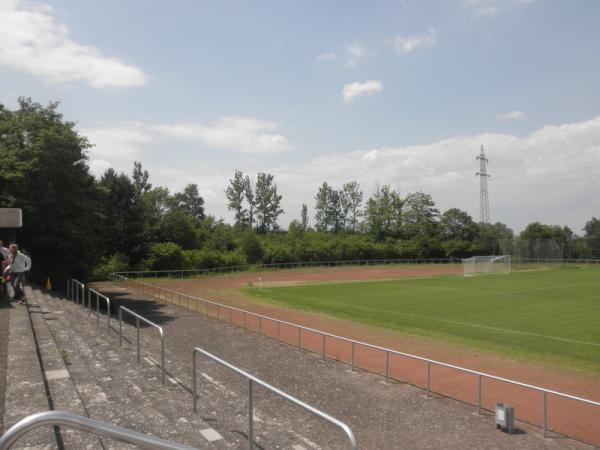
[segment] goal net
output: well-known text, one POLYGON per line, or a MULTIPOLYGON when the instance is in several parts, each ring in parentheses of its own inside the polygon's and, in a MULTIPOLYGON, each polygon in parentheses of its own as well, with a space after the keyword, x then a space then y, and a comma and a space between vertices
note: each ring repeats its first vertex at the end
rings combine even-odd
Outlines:
POLYGON ((495 273, 510 273, 511 269, 511 259, 510 255, 504 255, 500 256, 476 256, 462 260, 464 272, 464 276, 472 276, 480 274, 495 273))

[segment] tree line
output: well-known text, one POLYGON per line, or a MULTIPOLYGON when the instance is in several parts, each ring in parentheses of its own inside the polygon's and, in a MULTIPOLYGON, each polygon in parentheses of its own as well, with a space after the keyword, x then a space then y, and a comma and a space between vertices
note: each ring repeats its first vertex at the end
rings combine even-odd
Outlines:
MULTIPOLYGON (((55 102, 44 106, 22 97, 16 110, 11 110, 0 104, 0 207, 19 207, 24 211, 24 227, 19 234, 20 243, 35 259, 33 276, 42 281, 47 275, 60 284, 69 276, 103 278, 110 271, 139 269, 205 268, 251 263, 396 258, 444 258, 499 253, 498 240, 516 237, 512 230, 503 223, 478 224, 465 212, 455 207, 441 213, 429 193, 415 192, 402 196, 388 185, 379 186, 366 201, 359 183, 351 180, 337 187, 325 181, 300 209, 298 220, 293 220, 285 231, 280 224, 282 198, 273 174, 261 172, 254 177, 236 170, 224 189, 226 204, 234 218, 232 225, 206 212, 197 184, 189 184, 179 192, 170 192, 166 187, 152 185, 150 174, 136 161, 129 175, 108 168, 100 177, 93 177, 87 163, 87 151, 92 144, 75 129, 75 124, 64 120, 55 102), (315 213, 309 215, 309 203, 315 213)), ((584 236, 578 236, 567 227, 532 223, 518 236, 525 239, 555 239, 568 257, 600 257, 600 219, 593 218, 585 224, 584 236)))

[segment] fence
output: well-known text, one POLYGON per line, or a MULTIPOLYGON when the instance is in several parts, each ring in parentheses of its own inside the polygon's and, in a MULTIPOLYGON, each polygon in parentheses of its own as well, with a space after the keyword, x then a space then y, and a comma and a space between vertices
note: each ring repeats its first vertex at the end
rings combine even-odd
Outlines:
POLYGON ((248 445, 250 450, 254 448, 254 435, 253 392, 253 384, 259 385, 294 404, 341 429, 346 435, 352 449, 357 450, 358 446, 354 434, 348 425, 322 411, 315 408, 284 392, 257 378, 202 349, 195 347, 192 353, 192 365, 193 369, 192 373, 193 395, 193 411, 197 413, 197 396, 196 355, 201 354, 240 375, 248 380, 248 445))
POLYGON ((137 271, 127 271, 111 273, 111 275, 118 275, 127 278, 156 278, 160 277, 177 278, 222 274, 247 271, 251 270, 260 271, 286 269, 295 269, 325 267, 376 265, 399 264, 460 264, 461 260, 457 258, 441 258, 437 259, 386 259, 364 260, 339 260, 304 262, 292 262, 265 264, 228 266, 200 269, 181 269, 159 270, 137 271))
POLYGON ((147 295, 203 313, 208 317, 214 318, 270 338, 276 339, 278 343, 286 344, 349 364, 353 370, 359 369, 384 376, 387 381, 407 382, 425 390, 428 397, 432 392, 475 405, 479 414, 483 410, 493 411, 496 402, 509 402, 515 404, 520 412, 518 419, 543 427, 545 437, 552 431, 596 444, 600 444, 600 431, 596 425, 600 420, 600 402, 587 399, 502 377, 347 338, 322 331, 174 291, 155 285, 135 280, 129 280, 115 273, 114 278, 123 281, 143 295, 147 295), (579 407, 575 414, 568 413, 570 402, 575 402, 579 407), (551 406, 555 407, 552 426, 549 421, 551 406), (468 379, 457 379, 457 374, 468 379))
POLYGON ((33 430, 42 426, 64 426, 91 433, 96 435, 146 448, 161 450, 194 450, 193 448, 180 444, 170 442, 165 440, 128 429, 115 426, 101 422, 65 411, 48 411, 35 414, 26 417, 14 425, 0 437, 0 450, 7 450, 23 436, 33 430))
POLYGON ((138 364, 141 360, 140 345, 140 320, 156 328, 159 332, 161 347, 161 381, 164 386, 165 382, 165 358, 164 335, 162 327, 145 318, 142 316, 123 306, 119 306, 119 344, 122 345, 122 313, 123 311, 130 315, 135 317, 136 321, 137 347, 137 358, 138 364))

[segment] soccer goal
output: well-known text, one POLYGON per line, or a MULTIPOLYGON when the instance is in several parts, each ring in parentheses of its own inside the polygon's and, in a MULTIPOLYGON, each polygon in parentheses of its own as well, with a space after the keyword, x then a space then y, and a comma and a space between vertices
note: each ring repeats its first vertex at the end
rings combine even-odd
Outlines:
POLYGON ((481 274, 494 273, 510 273, 511 269, 511 259, 510 255, 504 255, 500 256, 476 256, 462 260, 465 277, 481 274))

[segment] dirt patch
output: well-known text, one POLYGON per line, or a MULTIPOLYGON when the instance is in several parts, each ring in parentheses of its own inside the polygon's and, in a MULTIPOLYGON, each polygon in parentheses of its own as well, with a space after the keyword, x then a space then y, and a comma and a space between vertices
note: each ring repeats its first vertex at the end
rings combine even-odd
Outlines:
MULTIPOLYGON (((386 268, 343 268, 297 271, 246 273, 207 278, 155 281, 160 285, 177 292, 193 295, 332 334, 448 363, 593 400, 600 401, 600 384, 597 377, 537 363, 514 359, 428 338, 406 335, 316 313, 296 310, 257 302, 244 296, 238 289, 250 283, 256 283, 260 276, 263 283, 299 283, 381 279, 441 275, 461 272, 461 266, 441 265, 386 268)), ((473 404, 478 402, 479 378, 475 375, 436 365, 428 366, 426 362, 360 345, 353 345, 347 341, 294 327, 229 309, 166 295, 166 300, 201 312, 291 345, 303 348, 375 373, 425 388, 429 374, 429 384, 432 391, 473 404)), ((594 424, 600 423, 600 408, 583 405, 574 401, 549 395, 547 399, 547 421, 549 428, 574 436, 589 442, 600 443, 600 431, 594 424)), ((519 418, 539 425, 543 423, 544 398, 542 393, 483 377, 481 381, 481 406, 492 411, 496 402, 504 402, 514 404, 519 418)))
POLYGON ((181 281, 185 287, 190 282, 197 284, 206 289, 229 289, 242 288, 250 283, 257 284, 261 280, 263 284, 274 285, 312 283, 321 283, 377 280, 448 275, 462 273, 462 264, 444 264, 432 265, 423 265, 384 267, 380 266, 372 267, 348 267, 305 269, 285 271, 246 272, 224 275, 169 281, 169 286, 177 286, 181 281))

